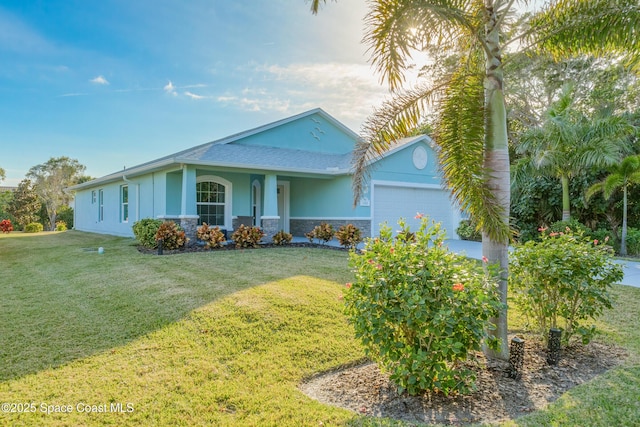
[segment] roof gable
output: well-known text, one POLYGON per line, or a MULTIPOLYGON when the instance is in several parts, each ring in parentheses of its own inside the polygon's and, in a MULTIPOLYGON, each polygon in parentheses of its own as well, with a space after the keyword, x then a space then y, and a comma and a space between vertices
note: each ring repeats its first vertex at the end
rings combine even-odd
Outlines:
POLYGON ((352 152, 358 138, 357 134, 328 114, 323 110, 318 108, 263 126, 234 135, 215 142, 215 144, 235 144, 290 149, 312 152, 335 154, 344 154, 352 152))

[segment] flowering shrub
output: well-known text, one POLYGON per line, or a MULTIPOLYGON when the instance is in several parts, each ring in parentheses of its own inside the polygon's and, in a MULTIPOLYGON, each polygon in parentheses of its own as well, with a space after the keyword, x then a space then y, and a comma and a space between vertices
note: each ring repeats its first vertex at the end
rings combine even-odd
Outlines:
MULTIPOLYGON (((388 373, 400 392, 415 394, 428 390, 446 394, 471 392, 475 379, 473 373, 461 365, 472 351, 481 349, 482 342, 487 336, 486 332, 491 326, 489 319, 497 314, 501 306, 494 277, 487 268, 487 274, 475 263, 450 252, 442 245, 444 237, 439 224, 429 225, 425 216, 413 240, 393 239, 391 229, 385 225, 381 229, 380 238, 367 239, 362 254, 351 252, 350 263, 355 273, 355 282, 347 284, 344 295, 345 311, 365 349, 366 354, 388 373)), ((487 344, 495 349, 497 341, 487 339, 487 344)), ((400 228, 408 231, 406 224, 401 219, 400 228)))
POLYGON ((527 317, 532 327, 546 340, 549 328, 563 328, 565 333, 563 339, 565 345, 574 334, 580 335, 584 343, 588 343, 595 332, 595 326, 586 326, 583 321, 593 320, 602 314, 603 310, 612 306, 609 290, 612 284, 620 281, 623 277, 622 267, 612 261, 613 249, 604 242, 584 237, 582 232, 575 233, 567 225, 563 231, 554 231, 547 233, 547 229, 541 228, 540 241, 529 241, 516 247, 510 255, 510 287, 513 293, 515 302, 527 317))
POLYGON ((348 224, 340 227, 335 234, 335 236, 338 240, 341 246, 355 249, 358 244, 362 242, 361 231, 357 227, 352 224, 348 224))
POLYGON ((24 227, 24 232, 27 233, 33 233, 42 232, 44 228, 42 224, 40 223, 35 222, 31 222, 24 227))
POLYGON ((138 221, 134 222, 132 229, 135 236, 139 243, 144 246, 150 248, 156 248, 157 246, 156 235, 159 228, 162 225, 163 221, 159 219, 145 218, 138 221))
POLYGON ((311 243, 315 239, 324 244, 325 244, 334 238, 334 231, 333 226, 324 222, 319 225, 314 227, 314 229, 310 232, 305 234, 311 243))
POLYGON ((272 240, 275 245, 285 245, 291 243, 291 242, 293 238, 292 234, 288 233, 283 230, 281 230, 273 236, 272 240))
POLYGON ((7 234, 13 231, 13 226, 10 220, 9 219, 5 219, 5 220, 0 221, 0 231, 3 233, 7 233, 7 234))
POLYGON ((231 238, 235 243, 236 247, 257 247, 260 242, 265 235, 261 228, 256 226, 250 226, 240 225, 232 234, 231 238))
POLYGON ((56 228, 55 226, 56 231, 66 231, 67 229, 67 225, 65 221, 56 221, 56 228))
POLYGON ((169 250, 178 249, 182 247, 187 243, 188 239, 185 234, 185 233, 179 225, 172 221, 166 221, 161 224, 156 233, 155 237, 157 241, 162 240, 163 244, 163 248, 169 250))
POLYGON ((218 226, 211 228, 208 224, 204 223, 199 227, 197 228, 196 235, 198 239, 203 241, 206 243, 206 247, 211 248, 217 248, 222 247, 222 245, 226 240, 225 236, 218 226))

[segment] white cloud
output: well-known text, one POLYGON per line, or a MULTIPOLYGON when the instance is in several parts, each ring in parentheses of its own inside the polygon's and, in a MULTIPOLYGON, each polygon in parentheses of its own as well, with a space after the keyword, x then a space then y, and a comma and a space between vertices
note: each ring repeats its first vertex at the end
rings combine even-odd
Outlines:
POLYGON ((199 95, 193 93, 189 91, 185 91, 184 94, 192 99, 197 99, 195 100, 203 99, 206 97, 199 95))
POLYGON ((175 87, 171 81, 169 79, 169 82, 163 88, 163 89, 165 92, 174 96, 177 96, 176 88, 175 87))
POLYGON ((102 85, 107 85, 111 84, 109 82, 104 76, 100 75, 90 80, 90 82, 95 84, 102 85))
POLYGON ((353 129, 358 130, 363 121, 371 114, 372 108, 381 104, 388 92, 386 87, 380 83, 369 65, 365 64, 332 62, 328 63, 295 63, 284 66, 276 64, 263 65, 252 63, 248 64, 248 68, 240 71, 249 71, 253 76, 251 83, 238 91, 230 91, 217 98, 218 101, 248 111, 276 111, 291 114, 318 107, 323 108, 353 129))

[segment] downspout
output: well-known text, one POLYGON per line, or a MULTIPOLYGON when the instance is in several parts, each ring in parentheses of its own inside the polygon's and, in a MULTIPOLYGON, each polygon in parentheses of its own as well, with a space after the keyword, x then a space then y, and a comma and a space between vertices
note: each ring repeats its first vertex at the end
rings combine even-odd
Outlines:
MULTIPOLYGON (((134 222, 139 220, 139 211, 140 203, 139 190, 140 184, 135 182, 135 186, 136 190, 136 201, 135 218, 134 222)), ((131 185, 134 184, 134 182, 130 180, 125 176, 127 175, 123 175, 123 181, 131 185)))

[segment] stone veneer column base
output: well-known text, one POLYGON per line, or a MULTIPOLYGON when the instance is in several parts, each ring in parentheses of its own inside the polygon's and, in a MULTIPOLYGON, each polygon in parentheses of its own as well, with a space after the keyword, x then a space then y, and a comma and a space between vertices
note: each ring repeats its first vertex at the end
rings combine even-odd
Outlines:
POLYGON ((279 230, 279 218, 261 218, 261 229, 265 232, 265 236, 262 241, 267 243, 271 242, 273 237, 279 230))
POLYGON ((197 238, 196 236, 199 216, 182 216, 178 218, 179 224, 185 232, 185 235, 190 239, 187 243, 188 246, 195 245, 197 242, 197 238))

